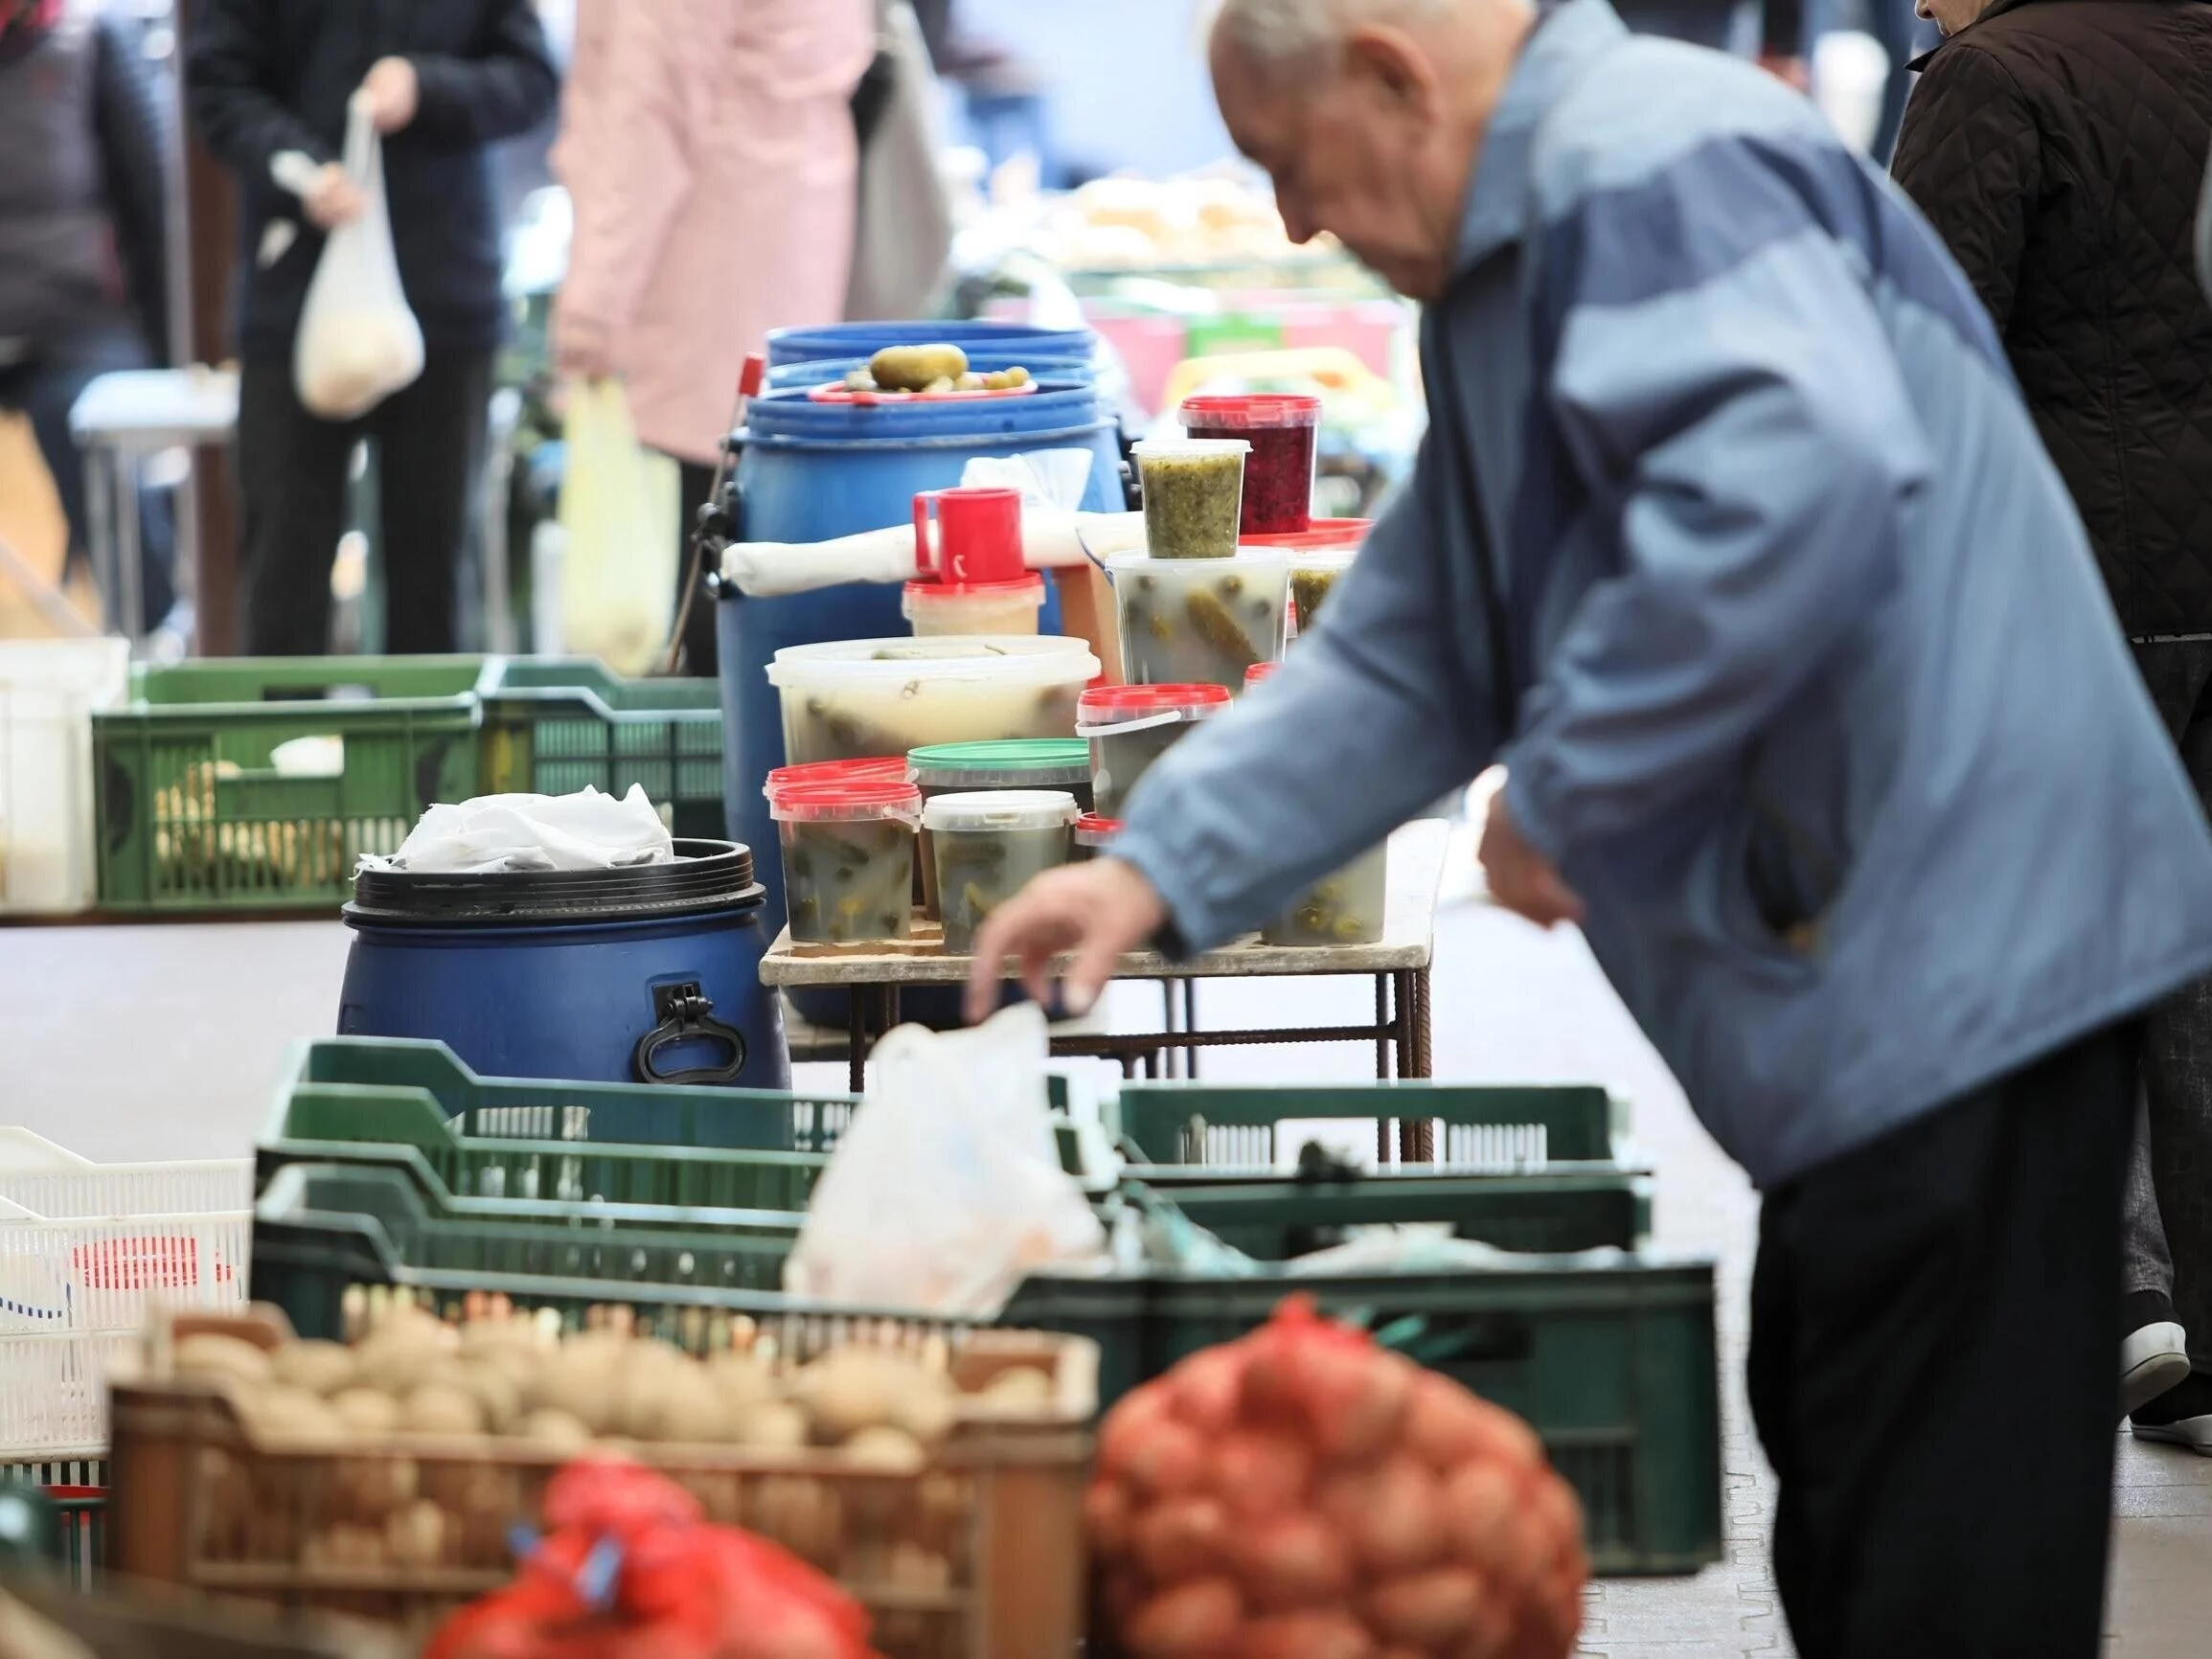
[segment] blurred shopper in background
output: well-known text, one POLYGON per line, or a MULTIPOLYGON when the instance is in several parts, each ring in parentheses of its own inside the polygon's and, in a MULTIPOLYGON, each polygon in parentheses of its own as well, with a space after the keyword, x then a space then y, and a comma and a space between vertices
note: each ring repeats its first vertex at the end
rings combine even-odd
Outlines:
MULTIPOLYGON (((68 427, 71 407, 91 380, 105 373, 166 364, 168 356, 165 220, 166 129, 149 65, 123 25, 55 0, 0 0, 0 408, 27 415, 66 516, 72 558, 89 553, 84 470, 68 427)), ((173 599, 173 534, 166 497, 150 490, 142 511, 145 616, 157 624, 173 599)))
MULTIPOLYGON (((687 542, 682 568, 690 573, 689 525, 707 496, 745 354, 760 348, 768 330, 842 320, 854 238, 858 148, 851 98, 877 53, 874 0, 579 0, 574 54, 553 166, 574 201, 574 230, 568 272, 555 307, 556 367, 572 377, 622 376, 641 441, 681 462, 687 542)), ((695 602, 684 641, 691 672, 714 672, 713 607, 695 602)))
POLYGON ((488 147, 530 128, 555 104, 559 82, 531 0, 385 0, 373 5, 316 0, 207 0, 189 35, 188 84, 192 111, 213 150, 239 172, 241 187, 240 400, 236 450, 245 523, 245 648, 258 654, 320 654, 329 645, 331 561, 344 527, 350 457, 361 438, 375 440, 389 650, 429 653, 456 648, 456 571, 477 497, 494 352, 504 334, 500 239, 488 147), (328 231, 359 216, 364 201, 338 165, 351 96, 367 94, 383 140, 384 181, 402 287, 425 338, 425 370, 416 381, 355 421, 326 421, 302 408, 292 383, 292 348, 301 307, 328 231), (279 179, 298 174, 312 181, 297 197, 279 179))
MULTIPOLYGON (((2212 5, 2151 0, 1920 0, 1950 37, 1929 56, 1904 122, 1893 170, 1943 236, 1991 313, 2045 443, 2074 496, 2143 677, 2201 798, 2212 808, 2212 313, 2191 263, 2193 216, 2212 125, 2212 5)), ((2139 1437, 2181 1442, 2212 1455, 2212 982, 2199 982, 2150 1013, 2145 1028, 2148 1155, 2139 1132, 2128 1211, 2123 1403, 2139 1437)))

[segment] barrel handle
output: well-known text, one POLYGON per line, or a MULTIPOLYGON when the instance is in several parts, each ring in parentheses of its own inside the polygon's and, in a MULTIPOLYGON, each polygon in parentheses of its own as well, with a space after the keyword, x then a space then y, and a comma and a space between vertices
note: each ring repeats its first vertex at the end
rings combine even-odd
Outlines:
POLYGON ((675 985, 655 987, 652 992, 657 1023, 640 1038, 633 1053, 633 1072, 638 1081, 650 1084, 677 1085, 735 1085, 748 1058, 747 1043, 740 1030, 712 1016, 713 1006, 696 982, 683 982, 675 985), (657 1057, 661 1051, 675 1044, 704 1038, 727 1045, 731 1057, 725 1064, 665 1072, 660 1069, 657 1057))

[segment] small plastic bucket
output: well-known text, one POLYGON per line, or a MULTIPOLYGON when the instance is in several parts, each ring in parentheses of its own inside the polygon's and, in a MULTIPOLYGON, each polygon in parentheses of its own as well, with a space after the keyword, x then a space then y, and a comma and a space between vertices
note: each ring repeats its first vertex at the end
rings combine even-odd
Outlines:
POLYGON ((920 790, 908 782, 862 779, 842 782, 789 784, 769 793, 770 814, 777 824, 792 940, 805 944, 851 944, 900 940, 911 936, 916 828, 922 805, 920 790))
POLYGON ((1072 849, 1072 828, 1080 814, 1073 793, 1054 790, 1002 790, 939 795, 923 806, 923 823, 932 839, 946 951, 962 954, 971 950, 975 933, 989 914, 1043 872, 1068 862, 1072 849))
POLYGON ((1079 699, 1077 736, 1087 740, 1093 802, 1098 812, 1117 821, 1140 778, 1197 722, 1222 712, 1231 704, 1232 694, 1226 688, 1211 683, 1105 686, 1087 689, 1079 699))
POLYGON ((1247 550, 1225 559, 1162 559, 1125 554, 1106 560, 1115 592, 1125 682, 1137 685, 1207 683, 1236 691, 1243 684, 1247 668, 1282 657, 1288 609, 1288 565, 1282 553, 1247 550))
POLYGON ((1281 551, 1286 557, 1289 567, 1290 638, 1310 630, 1323 603, 1345 570, 1350 567, 1373 525, 1367 519, 1316 520, 1305 534, 1249 536, 1246 545, 1281 551))
POLYGON ((1149 555, 1163 559, 1226 558, 1236 554, 1240 534, 1244 467, 1252 445, 1244 440, 1147 440, 1132 446, 1142 486, 1149 555))
POLYGON ((824 761, 782 766, 771 769, 764 787, 764 795, 772 801, 781 789, 812 785, 868 782, 900 783, 908 782, 905 757, 892 756, 824 761))
POLYGON ((1311 396, 1252 394, 1189 397, 1180 406, 1179 419, 1193 440, 1244 440, 1252 448, 1244 468, 1240 521, 1243 536, 1303 533, 1310 528, 1321 399, 1311 396))
POLYGON ((1122 830, 1121 820, 1095 813, 1087 813, 1078 819, 1074 828, 1070 862, 1086 862, 1109 851, 1122 830))
POLYGON ((904 584, 901 610, 917 637, 940 637, 953 635, 1036 635, 1046 590, 1042 575, 1034 573, 1009 581, 957 582, 918 580, 904 584))
MULTIPOLYGON (((1089 748, 1080 738, 951 743, 915 749, 906 759, 906 776, 920 787, 924 805, 941 795, 993 790, 1066 790, 1075 797, 1080 810, 1089 811, 1092 801, 1089 748)), ((923 913, 933 920, 939 917, 933 845, 927 829, 923 830, 918 856, 923 913)))

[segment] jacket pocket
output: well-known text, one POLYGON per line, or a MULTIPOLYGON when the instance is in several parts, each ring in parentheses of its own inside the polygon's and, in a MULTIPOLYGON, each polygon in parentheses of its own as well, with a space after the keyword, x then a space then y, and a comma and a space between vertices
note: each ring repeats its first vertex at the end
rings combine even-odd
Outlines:
POLYGON ((1735 871, 1759 944, 1801 958, 1813 958, 1821 952, 1825 923, 1841 893, 1848 871, 1848 852, 1836 837, 1819 833, 1779 802, 1754 789, 1747 800, 1739 859, 1735 871))

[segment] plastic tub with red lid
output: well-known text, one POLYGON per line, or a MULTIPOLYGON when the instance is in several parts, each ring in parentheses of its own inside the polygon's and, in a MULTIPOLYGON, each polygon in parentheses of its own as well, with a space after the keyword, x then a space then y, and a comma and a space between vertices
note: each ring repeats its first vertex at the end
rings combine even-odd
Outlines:
POLYGON ((858 776, 840 781, 787 783, 769 793, 770 815, 777 823, 791 935, 796 943, 848 944, 905 939, 912 931, 915 844, 922 805, 920 788, 902 779, 858 776))
POLYGON ((1089 813, 1078 818, 1074 828, 1070 862, 1085 862, 1108 852, 1122 830, 1121 820, 1095 813, 1089 813))
POLYGON ((1321 399, 1311 396, 1249 394, 1187 398, 1180 406, 1179 418, 1191 439, 1245 441, 1252 446, 1244 466, 1240 530, 1243 536, 1305 532, 1310 527, 1321 399))
POLYGON ((1093 801, 1098 814, 1118 820, 1140 777, 1198 722, 1229 708, 1231 692, 1212 683, 1093 687, 1079 697, 1077 736, 1088 739, 1093 801))
POLYGON ((1305 534, 1247 537, 1249 545, 1282 551, 1288 563, 1292 638, 1309 631, 1338 579, 1350 568, 1371 527, 1371 521, 1362 519, 1316 520, 1305 534))
POLYGON ((908 783, 907 761, 903 755, 810 762, 781 766, 769 770, 763 794, 772 801, 783 789, 814 785, 855 783, 908 783))
POLYGON ((1046 598, 1043 575, 1034 573, 1007 581, 965 583, 918 579, 904 584, 901 609, 918 638, 958 635, 1036 635, 1039 613, 1046 598))

